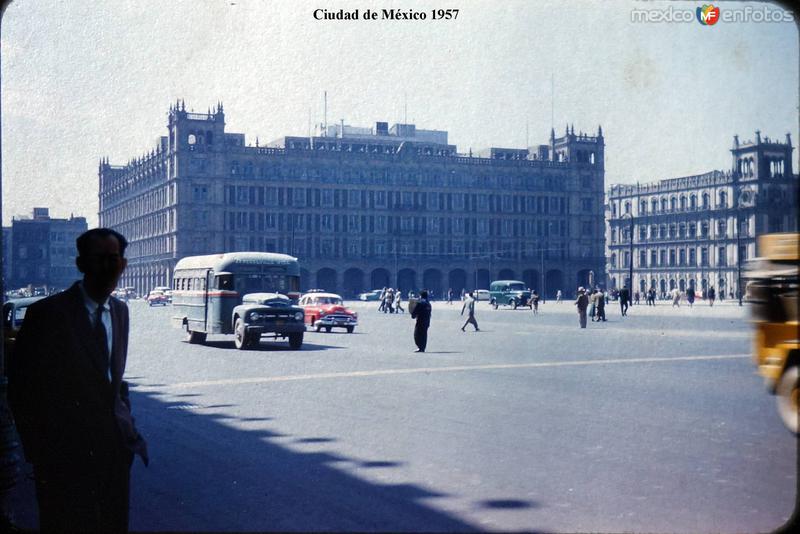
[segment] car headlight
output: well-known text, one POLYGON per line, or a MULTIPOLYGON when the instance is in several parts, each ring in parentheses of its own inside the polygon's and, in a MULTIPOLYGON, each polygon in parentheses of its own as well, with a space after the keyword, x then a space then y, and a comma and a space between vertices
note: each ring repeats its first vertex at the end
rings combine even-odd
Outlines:
POLYGON ((296 312, 294 316, 295 320, 300 321, 302 321, 304 318, 304 313, 302 312, 296 312))
POLYGON ((249 315, 249 319, 253 321, 257 321, 265 317, 266 316, 261 314, 261 313, 254 312, 249 315))

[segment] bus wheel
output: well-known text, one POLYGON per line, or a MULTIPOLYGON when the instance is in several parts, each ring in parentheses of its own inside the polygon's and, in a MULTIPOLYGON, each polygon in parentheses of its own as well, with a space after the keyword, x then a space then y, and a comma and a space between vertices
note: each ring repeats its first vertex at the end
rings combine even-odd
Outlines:
POLYGON ((779 380, 776 390, 776 400, 778 411, 785 426, 796 435, 798 432, 798 418, 800 414, 798 407, 800 402, 800 393, 798 390, 798 378, 800 374, 798 370, 798 365, 794 364, 786 368, 779 380))
POLYGON ((289 345, 292 350, 298 350, 302 347, 303 339, 303 333, 301 332, 299 333, 295 333, 289 334, 289 345))
POLYGON ((248 348, 250 340, 249 336, 247 335, 244 323, 241 318, 237 318, 235 322, 234 331, 234 344, 237 349, 242 350, 248 348))
POLYGON ((185 333, 184 337, 185 341, 191 344, 201 344, 205 342, 206 338, 206 333, 197 332, 189 330, 188 324, 184 325, 185 333))

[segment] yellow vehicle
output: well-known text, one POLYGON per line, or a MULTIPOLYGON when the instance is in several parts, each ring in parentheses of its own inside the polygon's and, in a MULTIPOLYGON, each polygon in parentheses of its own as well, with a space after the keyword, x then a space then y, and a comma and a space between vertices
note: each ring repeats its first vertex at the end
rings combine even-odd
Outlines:
POLYGON ((800 343, 798 333, 798 261, 800 257, 800 233, 780 233, 760 236, 758 241, 759 257, 748 263, 747 276, 747 300, 752 304, 751 311, 755 330, 753 356, 754 361, 770 392, 776 395, 778 411, 785 425, 794 433, 798 433, 799 402, 798 381, 800 365, 800 343))

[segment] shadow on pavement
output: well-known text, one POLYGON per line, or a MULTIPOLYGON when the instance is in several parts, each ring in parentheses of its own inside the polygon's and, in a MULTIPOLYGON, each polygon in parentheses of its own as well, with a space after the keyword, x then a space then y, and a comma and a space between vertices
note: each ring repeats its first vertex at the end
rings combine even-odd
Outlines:
MULTIPOLYGON (((240 419, 238 425, 252 428, 234 428, 226 414, 169 408, 183 403, 164 402, 152 394, 132 390, 131 398, 137 422, 149 445, 150 465, 146 469, 137 458, 132 469, 130 531, 238 531, 242 532, 287 531, 315 531, 472 532, 480 529, 427 505, 422 499, 444 496, 415 484, 382 484, 359 478, 347 472, 348 468, 374 467, 393 468, 403 464, 391 461, 354 459, 322 451, 306 452, 291 449, 288 442, 275 442, 284 435, 264 427, 271 417, 240 419)), ((16 524, 25 529, 37 528, 36 508, 32 481, 24 478, 13 491, 12 502, 16 524)), ((295 438, 300 444, 325 444, 335 438, 295 438)))

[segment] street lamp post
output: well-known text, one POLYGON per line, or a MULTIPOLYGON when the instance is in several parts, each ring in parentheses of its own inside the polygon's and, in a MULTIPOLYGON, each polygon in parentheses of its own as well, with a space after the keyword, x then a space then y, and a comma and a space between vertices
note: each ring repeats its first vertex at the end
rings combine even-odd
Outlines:
POLYGON ((742 206, 750 201, 750 193, 747 189, 739 191, 736 201, 736 238, 737 248, 736 252, 737 268, 737 285, 738 303, 741 307, 743 303, 743 294, 741 286, 742 277, 741 276, 741 263, 742 259, 741 248, 741 227, 740 214, 742 206))
POLYGON ((621 215, 621 219, 627 218, 630 220, 629 227, 629 284, 630 296, 632 299, 633 293, 633 256, 634 252, 633 247, 634 221, 631 213, 626 213, 621 215))

